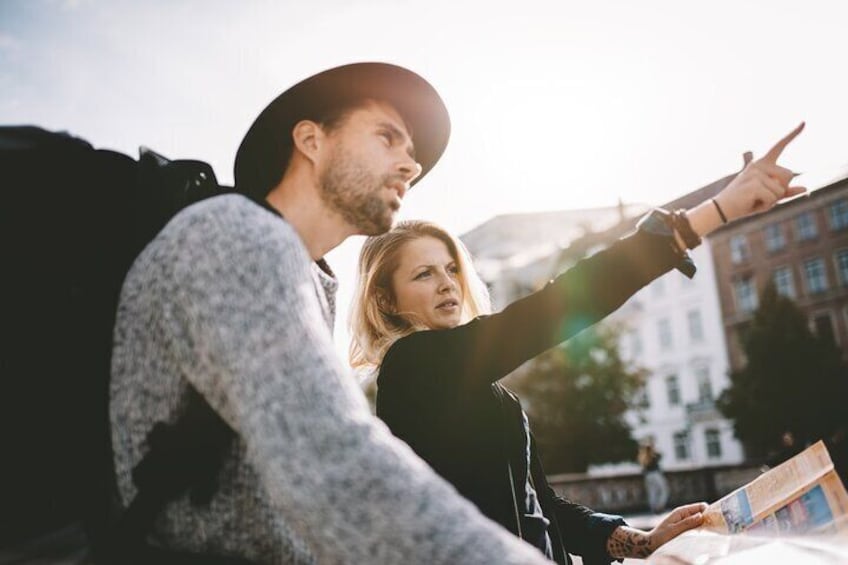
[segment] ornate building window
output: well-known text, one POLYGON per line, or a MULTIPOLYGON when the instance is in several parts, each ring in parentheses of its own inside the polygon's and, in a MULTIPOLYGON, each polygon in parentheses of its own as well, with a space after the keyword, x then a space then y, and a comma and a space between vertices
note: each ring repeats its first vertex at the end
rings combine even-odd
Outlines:
POLYGON ((704 337, 702 318, 701 314, 699 310, 690 310, 687 314, 687 322, 690 340, 695 343, 703 341, 704 337))
POLYGON ((713 459, 722 457, 722 448, 719 431, 714 429, 707 429, 705 432, 705 439, 707 454, 708 458, 713 459))
POLYGON ((714 397, 713 389, 708 366, 698 366, 695 370, 695 376, 698 388, 698 392, 699 402, 705 402, 712 401, 714 397))
POLYGON ((842 249, 837 251, 835 255, 837 271, 840 279, 843 286, 848 286, 848 249, 842 249))
POLYGON ((677 375, 668 375, 665 379, 667 398, 669 406, 675 406, 680 405, 681 401, 679 382, 677 375))
POLYGON ((804 241, 816 238, 818 235, 818 230, 812 212, 804 212, 795 218, 796 239, 799 241, 804 241))
POLYGON ((844 198, 829 205, 829 212, 830 226, 833 231, 848 228, 848 198, 844 198))
POLYGON ((765 227, 765 244, 768 252, 776 252, 785 248, 786 242, 782 227, 778 222, 765 227))
POLYGON ((689 434, 686 430, 674 433, 673 440, 676 460, 681 461, 688 460, 690 456, 689 441, 689 434))
POLYGON ((774 270, 773 279, 777 292, 782 296, 794 299, 796 296, 793 273, 791 267, 785 266, 774 270))
POLYGON ((746 236, 743 234, 733 236, 730 240, 731 261, 735 264, 746 262, 750 257, 750 250, 748 245, 746 236))
POLYGON ((734 288, 737 308, 742 312, 751 312, 757 308, 758 304, 758 298, 756 288, 752 277, 748 277, 737 280, 734 284, 734 288))
POLYGON ((824 261, 820 258, 815 258, 804 262, 804 270, 807 290, 809 294, 817 294, 826 291, 828 287, 827 279, 824 261))

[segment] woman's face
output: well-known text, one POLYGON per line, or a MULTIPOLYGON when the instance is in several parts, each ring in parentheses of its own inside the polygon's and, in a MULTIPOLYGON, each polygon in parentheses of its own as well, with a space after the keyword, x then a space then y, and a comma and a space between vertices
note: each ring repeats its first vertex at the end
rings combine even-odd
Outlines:
POLYGON ((428 236, 424 236, 406 243, 400 250, 400 258, 398 267, 392 276, 392 285, 395 298, 394 312, 415 322, 422 323, 430 329, 440 329, 453 328, 460 323, 462 310, 463 298, 460 282, 459 268, 446 245, 441 240, 428 236))

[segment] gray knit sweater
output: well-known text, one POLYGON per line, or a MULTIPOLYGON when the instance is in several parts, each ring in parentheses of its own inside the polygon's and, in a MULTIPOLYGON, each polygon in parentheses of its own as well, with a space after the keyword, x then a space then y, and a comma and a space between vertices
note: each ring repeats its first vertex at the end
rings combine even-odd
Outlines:
POLYGON ((112 363, 111 414, 113 445, 121 498, 125 505, 136 493, 129 474, 145 452, 144 438, 156 422, 173 422, 184 408, 189 382, 238 434, 225 464, 216 494, 208 507, 193 506, 186 498, 172 503, 157 521, 154 538, 165 547, 243 557, 263 563, 486 563, 545 563, 540 554, 482 516, 371 415, 363 395, 337 355, 331 338, 336 282, 314 264, 295 231, 282 219, 240 195, 227 195, 208 200, 180 212, 136 260, 125 281, 119 306, 112 363))

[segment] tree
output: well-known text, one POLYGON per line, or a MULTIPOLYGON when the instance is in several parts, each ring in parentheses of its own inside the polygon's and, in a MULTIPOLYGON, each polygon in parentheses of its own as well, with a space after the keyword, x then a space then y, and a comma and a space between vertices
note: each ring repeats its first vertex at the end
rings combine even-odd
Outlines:
POLYGON ((809 329, 806 318, 794 302, 776 292, 774 285, 770 284, 765 288, 759 308, 755 311, 752 322, 740 338, 747 361, 744 367, 730 374, 731 385, 719 398, 719 407, 726 416, 734 420, 735 434, 746 446, 750 453, 760 455, 779 449, 782 433, 790 431, 800 445, 826 437, 846 420, 845 400, 848 396, 848 370, 830 336, 817 337, 809 329))
POLYGON ((510 379, 509 385, 519 396, 531 422, 546 472, 585 472, 589 464, 633 460, 637 446, 631 435, 630 427, 624 417, 643 385, 645 373, 641 370, 628 368, 620 357, 617 347, 617 330, 605 325, 588 329, 567 342, 544 353, 517 375, 510 379))

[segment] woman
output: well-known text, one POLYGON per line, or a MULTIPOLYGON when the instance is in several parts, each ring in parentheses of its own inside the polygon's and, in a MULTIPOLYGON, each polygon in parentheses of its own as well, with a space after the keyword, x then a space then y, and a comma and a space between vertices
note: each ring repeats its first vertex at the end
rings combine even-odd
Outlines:
POLYGON ((582 555, 584 563, 607 563, 615 557, 645 557, 668 540, 702 522, 703 503, 680 507, 649 533, 629 528, 621 518, 598 513, 556 496, 545 479, 526 418, 516 397, 497 382, 519 365, 606 316, 647 283, 675 267, 691 276, 695 269, 685 250, 699 244, 700 238, 727 221, 772 207, 779 199, 800 194, 805 189, 788 185, 795 174, 775 163, 783 149, 803 128, 802 123, 761 159, 750 164, 720 194, 689 211, 670 214, 656 210, 641 221, 636 232, 577 265, 539 291, 508 306, 504 311, 489 316, 485 289, 470 264, 463 246, 441 228, 426 222, 405 222, 384 235, 367 239, 360 256, 358 285, 351 320, 353 340, 350 356, 354 367, 378 367, 377 413, 396 434, 488 516, 562 564, 570 562, 567 552, 582 555))

